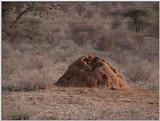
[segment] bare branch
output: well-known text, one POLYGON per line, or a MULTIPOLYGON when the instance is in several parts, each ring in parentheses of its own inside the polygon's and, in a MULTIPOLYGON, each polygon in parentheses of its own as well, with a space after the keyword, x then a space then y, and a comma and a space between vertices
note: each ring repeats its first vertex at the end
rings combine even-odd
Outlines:
POLYGON ((14 25, 20 18, 20 17, 32 8, 32 6, 31 6, 27 8, 22 12, 21 12, 13 23, 14 25))

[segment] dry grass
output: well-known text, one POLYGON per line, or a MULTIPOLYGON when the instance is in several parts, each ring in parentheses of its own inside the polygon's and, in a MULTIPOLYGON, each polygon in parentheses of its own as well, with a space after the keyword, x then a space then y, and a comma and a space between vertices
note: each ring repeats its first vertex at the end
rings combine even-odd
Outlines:
MULTIPOLYGON (((109 14, 116 11, 110 8, 110 10, 105 18, 98 16, 91 15, 89 18, 85 16, 85 11, 82 16, 79 16, 79 20, 75 21, 74 17, 79 15, 76 14, 72 16, 68 17, 71 13, 69 12, 63 14, 63 16, 60 16, 61 12, 52 13, 52 10, 48 9, 48 16, 45 12, 40 14, 43 15, 43 18, 39 18, 39 13, 35 16, 30 13, 19 20, 17 24, 11 28, 6 28, 5 25, 3 31, 7 36, 3 36, 3 41, 2 46, 3 52, 2 56, 3 68, 2 70, 3 80, 9 83, 12 81, 12 85, 21 85, 16 83, 29 81, 30 85, 35 85, 31 83, 32 81, 37 84, 38 81, 46 83, 50 82, 52 80, 57 80, 59 76, 56 76, 56 74, 61 75, 67 68, 67 64, 71 63, 70 60, 75 60, 74 57, 78 57, 82 55, 86 50, 86 53, 95 53, 100 56, 102 52, 105 58, 106 57, 119 64, 119 68, 124 71, 125 74, 129 81, 138 82, 144 82, 145 85, 148 85, 148 82, 154 82, 156 86, 158 77, 156 66, 158 67, 158 61, 156 61, 158 58, 158 39, 153 36, 148 36, 150 30, 157 23, 157 17, 155 21, 150 19, 145 20, 150 23, 149 28, 145 28, 146 31, 141 31, 137 33, 132 31, 128 30, 127 23, 125 23, 125 20, 121 20, 119 16, 112 16, 109 14), (60 70, 61 66, 54 68, 56 64, 61 64, 66 65, 60 70), (53 14, 58 16, 53 21, 51 16, 53 14), (132 63, 136 64, 138 66, 134 66, 132 63), (105 55, 106 52, 110 54, 105 55), (145 66, 147 62, 148 67, 145 66), (31 71, 34 74, 30 74, 31 71), (136 57, 138 59, 133 59, 136 57)), ((95 14, 99 13, 100 9, 107 9, 100 4, 90 4, 89 7, 93 8, 99 6, 99 10, 95 14)), ((148 16, 154 17, 158 14, 150 12, 148 16)), ((87 9, 87 5, 85 5, 84 10, 87 9)), ((116 9, 122 9, 120 6, 116 9)), ((69 7, 69 3, 66 7, 69 7)), ((151 8, 151 11, 155 7, 151 8)), ((14 15, 13 13, 11 19, 14 15)))
POLYGON ((12 102, 11 101, 10 105, 7 105, 7 109, 6 110, 2 109, 3 110, 4 110, 2 115, 3 119, 8 120, 29 120, 30 119, 31 111, 32 110, 28 109, 28 106, 25 106, 21 104, 16 104, 12 102))
POLYGON ((106 31, 104 27, 104 23, 105 24, 103 20, 99 19, 93 19, 95 20, 89 19, 80 19, 82 20, 71 21, 69 24, 69 26, 71 30, 71 37, 75 43, 76 43, 80 46, 82 46, 86 44, 88 40, 89 41, 90 41, 92 45, 97 39, 98 39, 102 38, 104 35, 106 31))
POLYGON ((119 91, 107 90, 103 88, 91 88, 93 89, 87 88, 64 88, 56 87, 52 86, 52 88, 43 91, 25 92, 13 92, 8 95, 3 92, 3 101, 4 101, 3 105, 2 119, 11 119, 15 117, 23 117, 26 113, 29 119, 34 120, 48 120, 46 119, 53 120, 64 120, 68 119, 73 120, 77 120, 81 119, 86 120, 103 120, 110 119, 108 120, 117 119, 122 119, 120 120, 128 119, 132 119, 151 120, 158 119, 158 91, 137 90, 119 91), (8 108, 14 103, 14 109, 8 108), (21 113, 19 109, 24 109, 21 113), (11 117, 7 115, 13 115, 11 117))
MULTIPOLYGON (((19 19, 15 25, 11 26, 15 20, 18 13, 24 9, 22 3, 18 3, 18 5, 11 3, 8 7, 9 11, 5 13, 3 9, 2 26, 2 90, 4 94, 2 98, 3 100, 3 119, 86 119, 157 119, 159 115, 155 112, 158 110, 158 106, 153 104, 151 109, 145 101, 157 98, 158 96, 152 97, 151 95, 147 97, 143 95, 135 94, 131 95, 135 100, 135 102, 128 105, 123 102, 109 101, 107 100, 114 99, 117 93, 114 93, 109 96, 110 93, 106 93, 103 89, 94 89, 97 90, 101 90, 102 92, 90 91, 90 93, 86 95, 85 89, 78 91, 70 89, 55 88, 50 91, 42 93, 41 89, 44 89, 46 85, 53 85, 64 73, 69 65, 78 58, 83 55, 90 54, 96 55, 106 59, 123 73, 129 84, 138 87, 148 89, 154 89, 158 90, 159 76, 159 50, 159 7, 158 2, 151 3, 139 2, 128 3, 114 2, 102 2, 94 3, 90 2, 72 3, 58 2, 38 3, 34 3, 34 10, 26 13, 19 19), (130 28, 134 24, 130 18, 123 18, 123 14, 132 9, 143 10, 147 13, 140 21, 143 21, 143 25, 140 31, 136 32, 134 27, 130 28), (13 11, 15 6, 17 11, 13 11), (10 6, 14 6, 10 10, 10 6), (103 95, 103 90, 106 94, 103 95), (31 111, 26 110, 31 108, 31 111), (29 107, 30 105, 34 107, 29 107)), ((125 93, 122 98, 124 99, 131 94, 125 93)), ((145 91, 147 96, 151 93, 145 91)))
POLYGON ((27 81, 19 81, 9 82, 5 82, 2 87, 2 90, 7 91, 11 91, 9 92, 16 91, 29 91, 42 90, 46 88, 46 83, 45 85, 44 81, 38 81, 40 80, 36 81, 30 80, 32 81, 28 80, 25 80, 27 81))

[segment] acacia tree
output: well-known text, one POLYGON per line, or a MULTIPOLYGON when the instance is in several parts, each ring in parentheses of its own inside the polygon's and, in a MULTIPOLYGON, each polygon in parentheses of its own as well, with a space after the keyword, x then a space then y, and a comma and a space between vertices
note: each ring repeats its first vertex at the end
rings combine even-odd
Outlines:
POLYGON ((15 19, 16 18, 14 21, 13 21, 11 26, 12 26, 17 23, 20 18, 24 15, 29 13, 30 12, 35 11, 39 11, 40 13, 45 12, 47 12, 47 8, 43 7, 42 4, 37 4, 33 2, 2 2, 2 13, 3 21, 7 21, 5 20, 9 19, 9 14, 10 16, 13 11, 16 15, 15 19))
POLYGON ((136 33, 137 32, 139 31, 142 24, 143 24, 143 20, 142 22, 141 17, 145 16, 146 14, 146 12, 142 10, 138 10, 134 9, 133 10, 129 10, 128 12, 124 14, 124 17, 129 17, 132 21, 135 26, 136 33))
POLYGON ((147 15, 146 11, 142 10, 132 9, 128 10, 126 11, 128 12, 121 12, 115 11, 117 12, 112 12, 111 15, 116 15, 117 17, 117 15, 122 17, 122 19, 129 18, 130 18, 130 19, 134 25, 135 27, 136 32, 139 32, 141 27, 144 23, 142 19, 141 20, 142 17, 147 15))
POLYGON ((21 17, 23 15, 29 11, 32 7, 32 4, 30 3, 26 3, 12 2, 2 2, 2 16, 4 21, 6 21, 6 19, 9 19, 9 15, 12 15, 10 14, 15 13, 16 14, 16 18, 13 23, 15 24, 21 17))
MULTIPOLYGON (((38 16, 41 17, 43 12, 47 13, 48 7, 44 6, 44 3, 26 2, 3 2, 2 5, 2 33, 4 38, 6 37, 9 38, 10 41, 13 41, 17 39, 17 38, 21 38, 25 37, 30 39, 28 40, 33 40, 33 41, 37 40, 35 38, 40 34, 35 26, 38 26, 39 19, 37 20, 36 21, 36 22, 32 24, 32 20, 30 21, 25 22, 20 24, 20 20, 24 17, 27 15, 31 14, 32 11, 32 14, 37 13, 38 16), (31 24, 31 26, 27 26, 31 24)), ((2 39, 5 40, 7 40, 6 39, 2 39)), ((44 13, 43 15, 45 15, 44 13)))

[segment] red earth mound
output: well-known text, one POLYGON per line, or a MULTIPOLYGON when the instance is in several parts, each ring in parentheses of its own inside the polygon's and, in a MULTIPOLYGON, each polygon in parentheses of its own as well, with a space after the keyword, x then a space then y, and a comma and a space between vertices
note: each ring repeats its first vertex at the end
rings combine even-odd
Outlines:
POLYGON ((56 85, 60 86, 71 87, 95 87, 104 86, 109 88, 110 89, 124 89, 128 88, 128 87, 122 75, 107 62, 99 57, 89 55, 87 56, 83 56, 81 57, 72 64, 70 65, 68 69, 64 74, 63 76, 59 78, 59 79, 56 83, 56 85))

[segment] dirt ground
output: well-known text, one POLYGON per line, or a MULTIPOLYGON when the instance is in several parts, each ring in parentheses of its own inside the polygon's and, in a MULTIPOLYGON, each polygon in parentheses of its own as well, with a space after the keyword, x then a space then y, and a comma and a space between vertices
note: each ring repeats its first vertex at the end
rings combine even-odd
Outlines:
POLYGON ((108 90, 104 88, 69 88, 53 86, 52 88, 48 88, 44 90, 37 91, 23 92, 3 92, 2 95, 2 118, 6 120, 6 117, 10 117, 10 119, 17 119, 17 115, 18 116, 26 114, 28 116, 27 119, 47 119, 45 120, 61 119, 65 120, 66 119, 93 119, 91 120, 97 119, 102 120, 117 119, 121 119, 121 120, 125 119, 136 120, 142 119, 151 120, 149 119, 158 120, 159 118, 159 110, 158 91, 150 90, 139 89, 123 90, 108 90))

